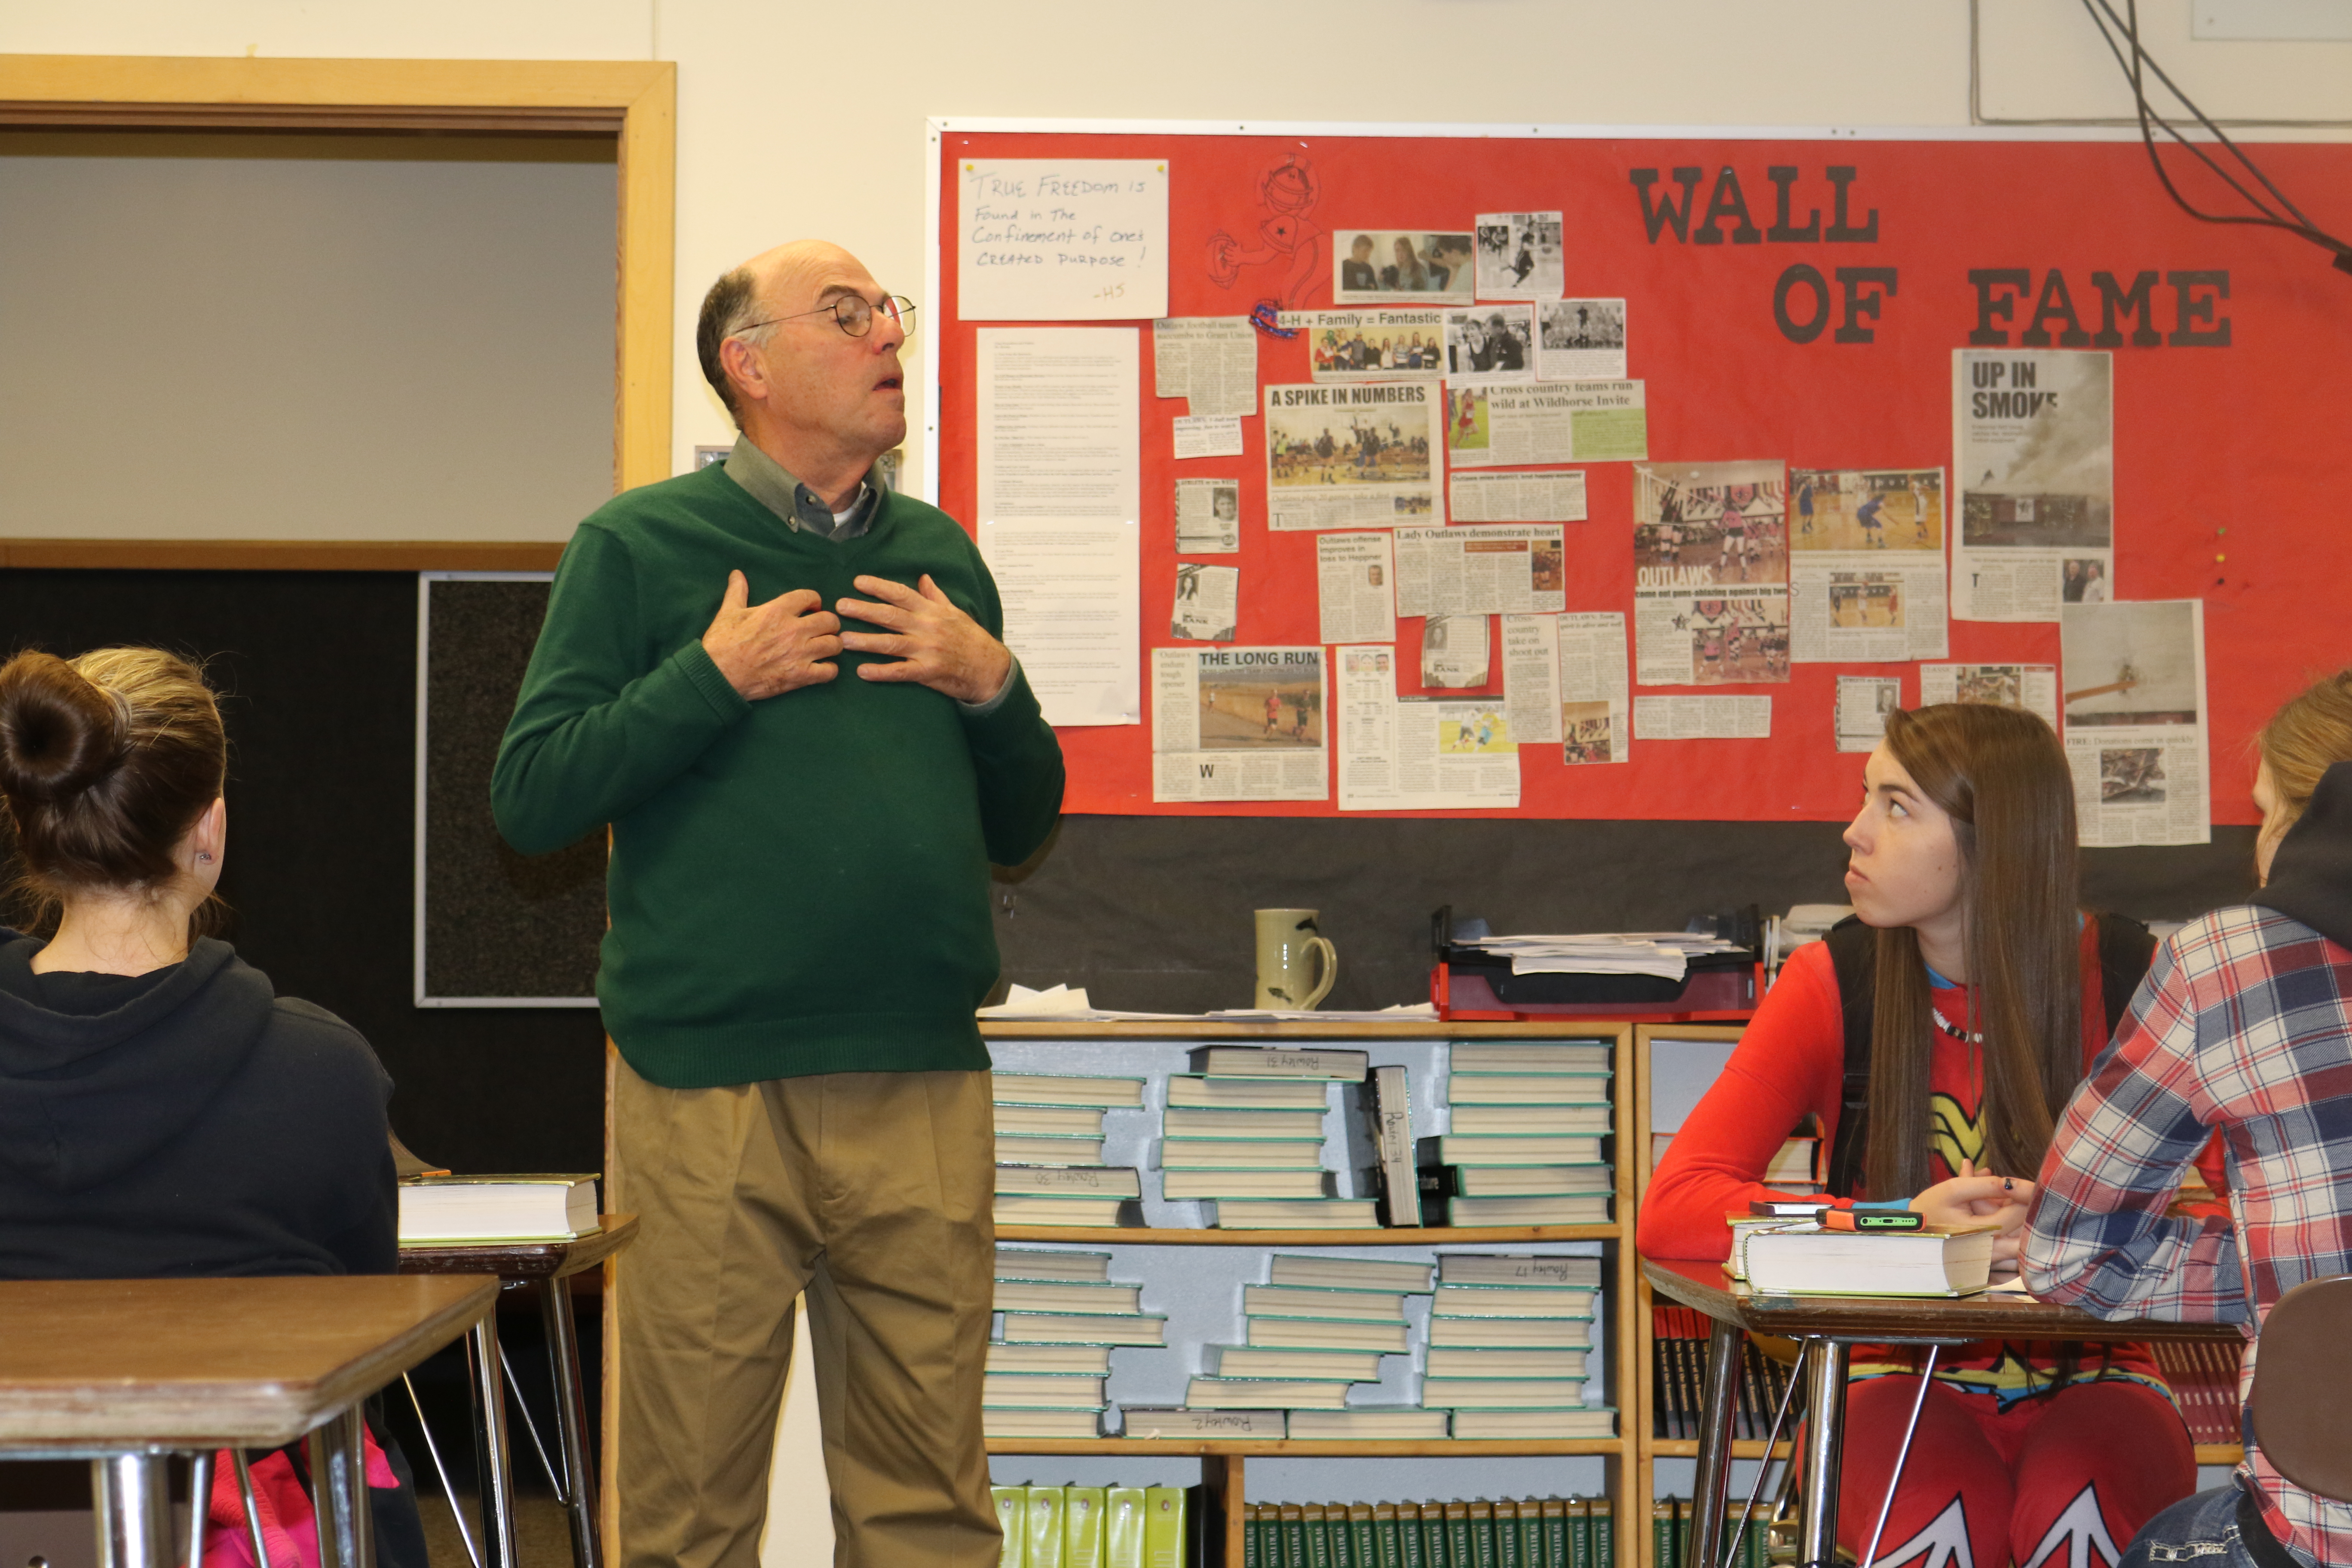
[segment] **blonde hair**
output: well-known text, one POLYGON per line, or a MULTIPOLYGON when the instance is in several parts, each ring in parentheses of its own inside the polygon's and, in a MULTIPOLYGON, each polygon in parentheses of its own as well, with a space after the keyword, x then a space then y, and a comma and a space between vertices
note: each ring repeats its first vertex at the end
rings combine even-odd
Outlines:
POLYGON ((0 793, 18 863, 12 889, 44 925, 70 892, 87 889, 160 889, 180 874, 175 849, 223 788, 227 757, 225 732, 214 695, 197 667, 173 654, 149 647, 109 647, 68 660, 40 651, 21 653, 0 668, 0 793))
POLYGON ((2284 703, 2257 734, 2255 743, 2262 761, 2268 767, 2280 815, 2278 829, 2282 832, 2301 817, 2327 768, 2339 762, 2352 761, 2352 668, 2317 680, 2284 703))

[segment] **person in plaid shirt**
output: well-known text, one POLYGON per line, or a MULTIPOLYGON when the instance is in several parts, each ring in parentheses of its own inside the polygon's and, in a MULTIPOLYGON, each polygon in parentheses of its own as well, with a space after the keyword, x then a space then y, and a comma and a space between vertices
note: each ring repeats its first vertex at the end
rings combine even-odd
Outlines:
MULTIPOLYGON (((2262 732, 2255 799, 2265 814, 2255 853, 2262 889, 2251 905, 2219 910, 2180 929, 2163 945, 2117 1037, 2071 1103, 2046 1157, 2021 1256, 2025 1283, 2036 1297, 2100 1315, 2238 1323, 2248 1337, 2240 1392, 2252 1388, 2261 1322, 2283 1292, 2306 1280, 2352 1272, 2352 1188, 2340 1179, 2352 1151, 2352 668, 2293 699, 2262 732), (2194 1156, 2218 1129, 2229 1155, 2231 1214, 2208 1217, 2171 1215, 2168 1208, 2194 1156)), ((2235 1484, 2188 1499, 2151 1519, 2124 1554, 2122 1568, 2211 1558, 2211 1568, 2352 1563, 2352 1506, 2301 1490, 2272 1468, 2249 1437, 2235 1484)))

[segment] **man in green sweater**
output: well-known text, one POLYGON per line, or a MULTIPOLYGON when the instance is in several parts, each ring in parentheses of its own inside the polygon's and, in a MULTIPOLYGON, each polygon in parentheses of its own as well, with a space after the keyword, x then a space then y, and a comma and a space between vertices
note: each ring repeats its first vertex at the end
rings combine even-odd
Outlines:
POLYGON ((585 520, 568 547, 492 783, 499 828, 519 851, 546 853, 610 824, 609 908, 597 992, 615 1045, 610 1204, 641 1215, 640 1239, 620 1268, 620 1565, 754 1568, 796 1297, 805 1289, 840 1565, 993 1565, 999 1548, 980 1423, 992 1288, 992 1130, 988 1055, 972 1017, 999 969, 988 904, 989 868, 1034 854, 1057 819, 1064 779, 1060 749, 1002 634, 996 588, 969 535, 945 513, 880 487, 872 468, 907 429, 899 354, 913 311, 838 247, 803 241, 766 253, 721 278, 704 300, 698 337, 703 370, 742 430, 727 463, 625 493, 585 520))

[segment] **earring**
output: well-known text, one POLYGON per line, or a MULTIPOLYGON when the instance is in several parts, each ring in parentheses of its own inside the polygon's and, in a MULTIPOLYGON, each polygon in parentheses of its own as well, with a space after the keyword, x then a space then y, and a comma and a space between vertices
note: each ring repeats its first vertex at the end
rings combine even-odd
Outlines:
POLYGON ((195 858, 199 864, 209 864, 214 860, 214 857, 210 852, 199 851, 195 858))

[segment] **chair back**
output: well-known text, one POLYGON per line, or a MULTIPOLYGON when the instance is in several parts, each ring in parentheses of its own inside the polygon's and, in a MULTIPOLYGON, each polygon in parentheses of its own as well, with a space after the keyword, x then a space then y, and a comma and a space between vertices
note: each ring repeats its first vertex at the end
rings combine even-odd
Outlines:
POLYGON ((2308 1281, 2287 1291, 2271 1309, 2262 1330, 2247 1414, 2255 1442, 2279 1473, 2302 1489, 2336 1500, 2352 1500, 2352 1401, 2346 1398, 2347 1375, 2352 1375, 2352 1274, 2308 1281))

